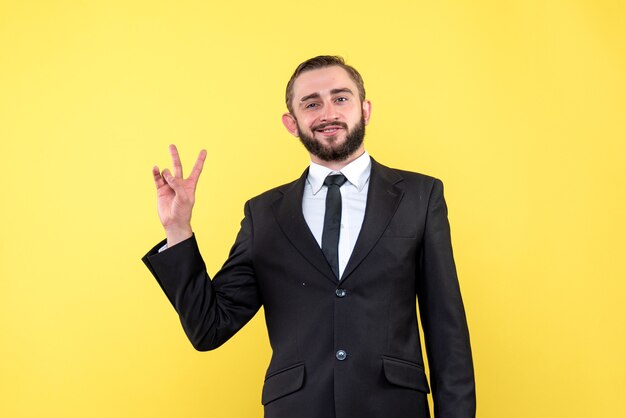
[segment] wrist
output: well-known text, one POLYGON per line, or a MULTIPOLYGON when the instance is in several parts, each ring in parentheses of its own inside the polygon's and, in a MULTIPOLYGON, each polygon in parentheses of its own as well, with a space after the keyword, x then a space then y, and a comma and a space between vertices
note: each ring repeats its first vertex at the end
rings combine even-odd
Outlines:
POLYGON ((167 245, 169 249, 170 248, 175 245, 185 240, 190 238, 193 234, 192 230, 191 225, 185 225, 181 226, 166 228, 167 245))

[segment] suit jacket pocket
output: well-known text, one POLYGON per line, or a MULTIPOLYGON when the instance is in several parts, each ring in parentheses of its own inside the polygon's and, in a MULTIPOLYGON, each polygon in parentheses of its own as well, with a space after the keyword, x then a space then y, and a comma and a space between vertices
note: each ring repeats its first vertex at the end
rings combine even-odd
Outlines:
POLYGON ((268 375, 265 380, 262 393, 262 404, 266 405, 271 402, 298 390, 303 386, 305 373, 304 363, 298 363, 268 375))
POLYGON ((420 391, 426 393, 430 393, 428 382, 423 367, 415 363, 387 356, 382 356, 384 373, 388 381, 392 384, 420 391))

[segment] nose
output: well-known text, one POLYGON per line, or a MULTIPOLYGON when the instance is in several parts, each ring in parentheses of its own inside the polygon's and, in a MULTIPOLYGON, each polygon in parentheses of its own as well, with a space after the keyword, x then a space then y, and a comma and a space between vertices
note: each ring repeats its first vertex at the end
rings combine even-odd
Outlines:
POLYGON ((339 119, 339 115, 335 106, 333 102, 331 101, 330 101, 326 103, 325 102, 322 112, 320 116, 320 121, 324 122, 327 121, 332 121, 337 120, 339 119))

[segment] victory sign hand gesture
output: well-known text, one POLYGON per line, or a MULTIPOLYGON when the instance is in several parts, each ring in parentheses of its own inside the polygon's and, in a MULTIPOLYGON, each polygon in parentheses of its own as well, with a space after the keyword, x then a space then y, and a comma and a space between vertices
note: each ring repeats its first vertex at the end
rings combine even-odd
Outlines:
POLYGON ((172 144, 169 148, 172 160, 174 175, 167 168, 161 172, 158 166, 154 166, 152 171, 157 191, 157 202, 159 218, 166 232, 168 248, 192 236, 191 220, 192 210, 195 200, 195 192, 199 177, 202 171, 207 151, 201 150, 189 177, 183 178, 182 166, 176 146, 172 144))

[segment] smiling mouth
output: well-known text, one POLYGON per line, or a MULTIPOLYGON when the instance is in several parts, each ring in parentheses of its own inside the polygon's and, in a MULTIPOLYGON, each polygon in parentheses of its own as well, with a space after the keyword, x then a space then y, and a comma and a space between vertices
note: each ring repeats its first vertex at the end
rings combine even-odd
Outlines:
POLYGON ((333 127, 328 127, 321 129, 316 130, 316 132, 318 132, 326 134, 333 134, 337 132, 342 129, 344 129, 338 126, 331 126, 333 127))
POLYGON ((313 130, 326 136, 332 136, 338 133, 341 129, 347 130, 347 124, 339 122, 334 122, 332 123, 327 123, 316 126, 313 130))

